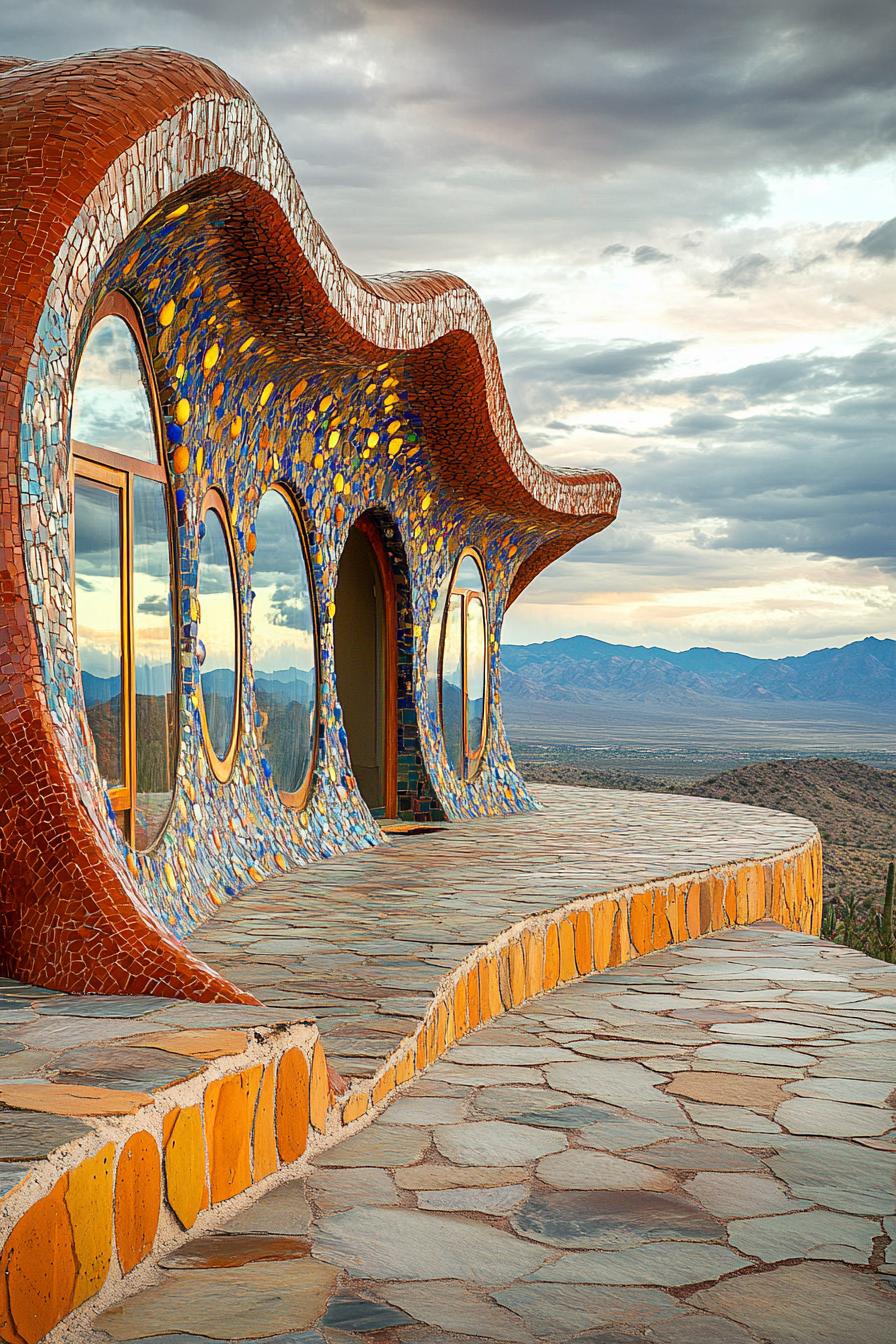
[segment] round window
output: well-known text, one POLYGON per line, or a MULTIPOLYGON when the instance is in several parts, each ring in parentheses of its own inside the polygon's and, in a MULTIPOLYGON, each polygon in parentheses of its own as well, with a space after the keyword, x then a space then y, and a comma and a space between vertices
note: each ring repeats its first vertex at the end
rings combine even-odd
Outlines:
POLYGON ((261 749, 274 784, 287 804, 302 805, 307 795, 315 755, 318 711, 316 625, 313 592, 306 549, 295 509, 282 486, 275 486, 264 492, 256 517, 256 547, 252 561, 252 659, 256 705, 260 722, 261 749))
POLYGON ((238 627, 238 605, 229 522, 223 498, 214 492, 206 497, 201 524, 197 586, 200 612, 198 654, 200 670, 200 710, 209 759, 216 776, 223 781, 229 777, 236 752, 239 720, 240 647, 238 627))
POLYGON ((177 633, 167 475, 158 450, 158 416, 139 315, 123 294, 112 294, 101 303, 81 354, 74 385, 71 430, 74 474, 73 531, 75 621, 86 715, 93 737, 97 762, 116 823, 127 842, 142 850, 149 848, 165 828, 173 799, 179 746, 177 633))
POLYGON ((432 697, 437 701, 446 754, 453 770, 462 778, 469 779, 474 776, 484 752, 487 734, 488 668, 488 614, 486 588, 480 560, 473 551, 465 551, 452 573, 442 586, 430 630, 428 657, 428 680, 432 697))

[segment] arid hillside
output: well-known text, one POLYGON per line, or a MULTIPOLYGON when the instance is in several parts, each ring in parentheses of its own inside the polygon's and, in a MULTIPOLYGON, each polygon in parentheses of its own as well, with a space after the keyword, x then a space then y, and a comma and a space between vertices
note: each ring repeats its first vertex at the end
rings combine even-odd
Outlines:
POLYGON ((801 759, 755 763, 699 781, 652 780, 622 772, 601 772, 571 763, 538 763, 519 752, 521 769, 533 780, 591 786, 685 793, 786 810, 811 819, 818 827, 824 843, 826 901, 838 904, 848 900, 880 902, 883 898, 888 863, 896 854, 896 773, 843 759, 801 759))

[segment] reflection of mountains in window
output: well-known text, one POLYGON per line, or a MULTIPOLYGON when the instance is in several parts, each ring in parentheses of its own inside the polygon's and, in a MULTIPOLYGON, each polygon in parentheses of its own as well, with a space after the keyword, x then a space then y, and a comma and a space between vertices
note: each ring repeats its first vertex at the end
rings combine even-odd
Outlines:
POLYGON ((316 689, 314 670, 306 670, 293 667, 271 672, 256 670, 255 683, 256 704, 261 718, 261 749, 271 768, 274 781, 284 792, 296 792, 302 785, 312 758, 316 689))
POLYGON ((98 768, 109 788, 123 783, 122 756, 122 703, 120 674, 110 678, 100 678, 83 670, 82 677, 87 719, 93 736, 98 768))
MULTIPOLYGON (((164 690, 144 694, 138 685, 136 696, 137 780, 138 807, 142 805, 141 794, 163 794, 165 811, 174 785, 177 732, 177 697, 170 687, 170 669, 156 668, 153 677, 146 676, 146 680, 156 680, 164 690)), ((87 717, 94 739, 100 772, 110 785, 121 782, 121 743, 122 727, 121 677, 102 678, 85 671, 82 678, 87 717)))
POLYGON ((453 768, 460 773, 464 756, 463 739, 463 696, 461 687, 446 679, 442 683, 442 723, 447 755, 453 768))
POLYGON ((231 742, 236 698, 236 678, 234 670, 225 668, 201 671, 201 687, 207 727, 210 740, 219 759, 224 760, 231 742))

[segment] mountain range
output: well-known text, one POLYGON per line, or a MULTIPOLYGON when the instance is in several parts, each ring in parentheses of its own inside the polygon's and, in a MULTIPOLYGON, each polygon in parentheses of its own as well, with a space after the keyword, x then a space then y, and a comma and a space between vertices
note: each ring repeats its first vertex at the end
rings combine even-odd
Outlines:
POLYGON ((768 660, 702 646, 676 653, 662 648, 613 644, 581 635, 536 644, 502 646, 502 692, 508 701, 592 702, 602 694, 633 701, 694 707, 709 700, 752 702, 825 702, 850 703, 896 713, 896 640, 869 637, 840 648, 820 649, 801 656, 768 660))

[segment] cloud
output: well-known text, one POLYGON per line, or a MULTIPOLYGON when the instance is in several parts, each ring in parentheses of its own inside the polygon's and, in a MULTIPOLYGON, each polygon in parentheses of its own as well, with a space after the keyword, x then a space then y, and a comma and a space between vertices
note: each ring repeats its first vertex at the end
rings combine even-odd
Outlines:
POLYGON ((889 261, 896 259, 896 218, 893 218, 869 232, 855 245, 856 249, 863 257, 889 261))
POLYGON ((666 262, 672 260, 670 254, 663 252, 656 248, 648 245, 641 245, 636 248, 632 255, 633 262, 637 265, 641 265, 666 262))
POLYGON ((717 293, 721 295, 728 295, 737 291, 751 288, 766 279, 772 268, 771 260, 760 253, 753 253, 739 258, 719 275, 717 293))
MULTIPOLYGON (((544 583, 567 621, 583 623, 582 596, 595 602, 600 621, 654 622, 651 637, 663 643, 662 621, 691 628, 681 593, 698 607, 704 589, 721 591, 700 619, 761 641, 775 623, 771 593, 806 609, 805 622, 831 643, 845 626, 844 593, 869 625, 881 592, 894 596, 887 520, 893 509, 888 451, 896 341, 887 289, 896 249, 896 211, 886 205, 862 215, 850 184, 892 162, 896 146, 893 0, 719 2, 715 0, 490 0, 255 0, 249 25, 242 0, 140 0, 118 7, 101 0, 41 0, 37 5, 0 7, 0 37, 6 50, 43 59, 100 47, 171 43, 214 59, 246 86, 275 126, 313 210, 349 264, 363 272, 431 266, 460 273, 488 296, 514 413, 528 448, 561 466, 605 461, 623 480, 619 523, 540 579, 522 600, 536 605, 544 583), (804 205, 803 183, 825 183, 825 200, 844 203, 808 225, 764 213, 782 194, 804 205), (598 596, 612 589, 623 595, 613 609, 598 596), (632 603, 633 584, 650 597, 632 603)), ((98 401, 95 434, 109 432, 98 401)))

